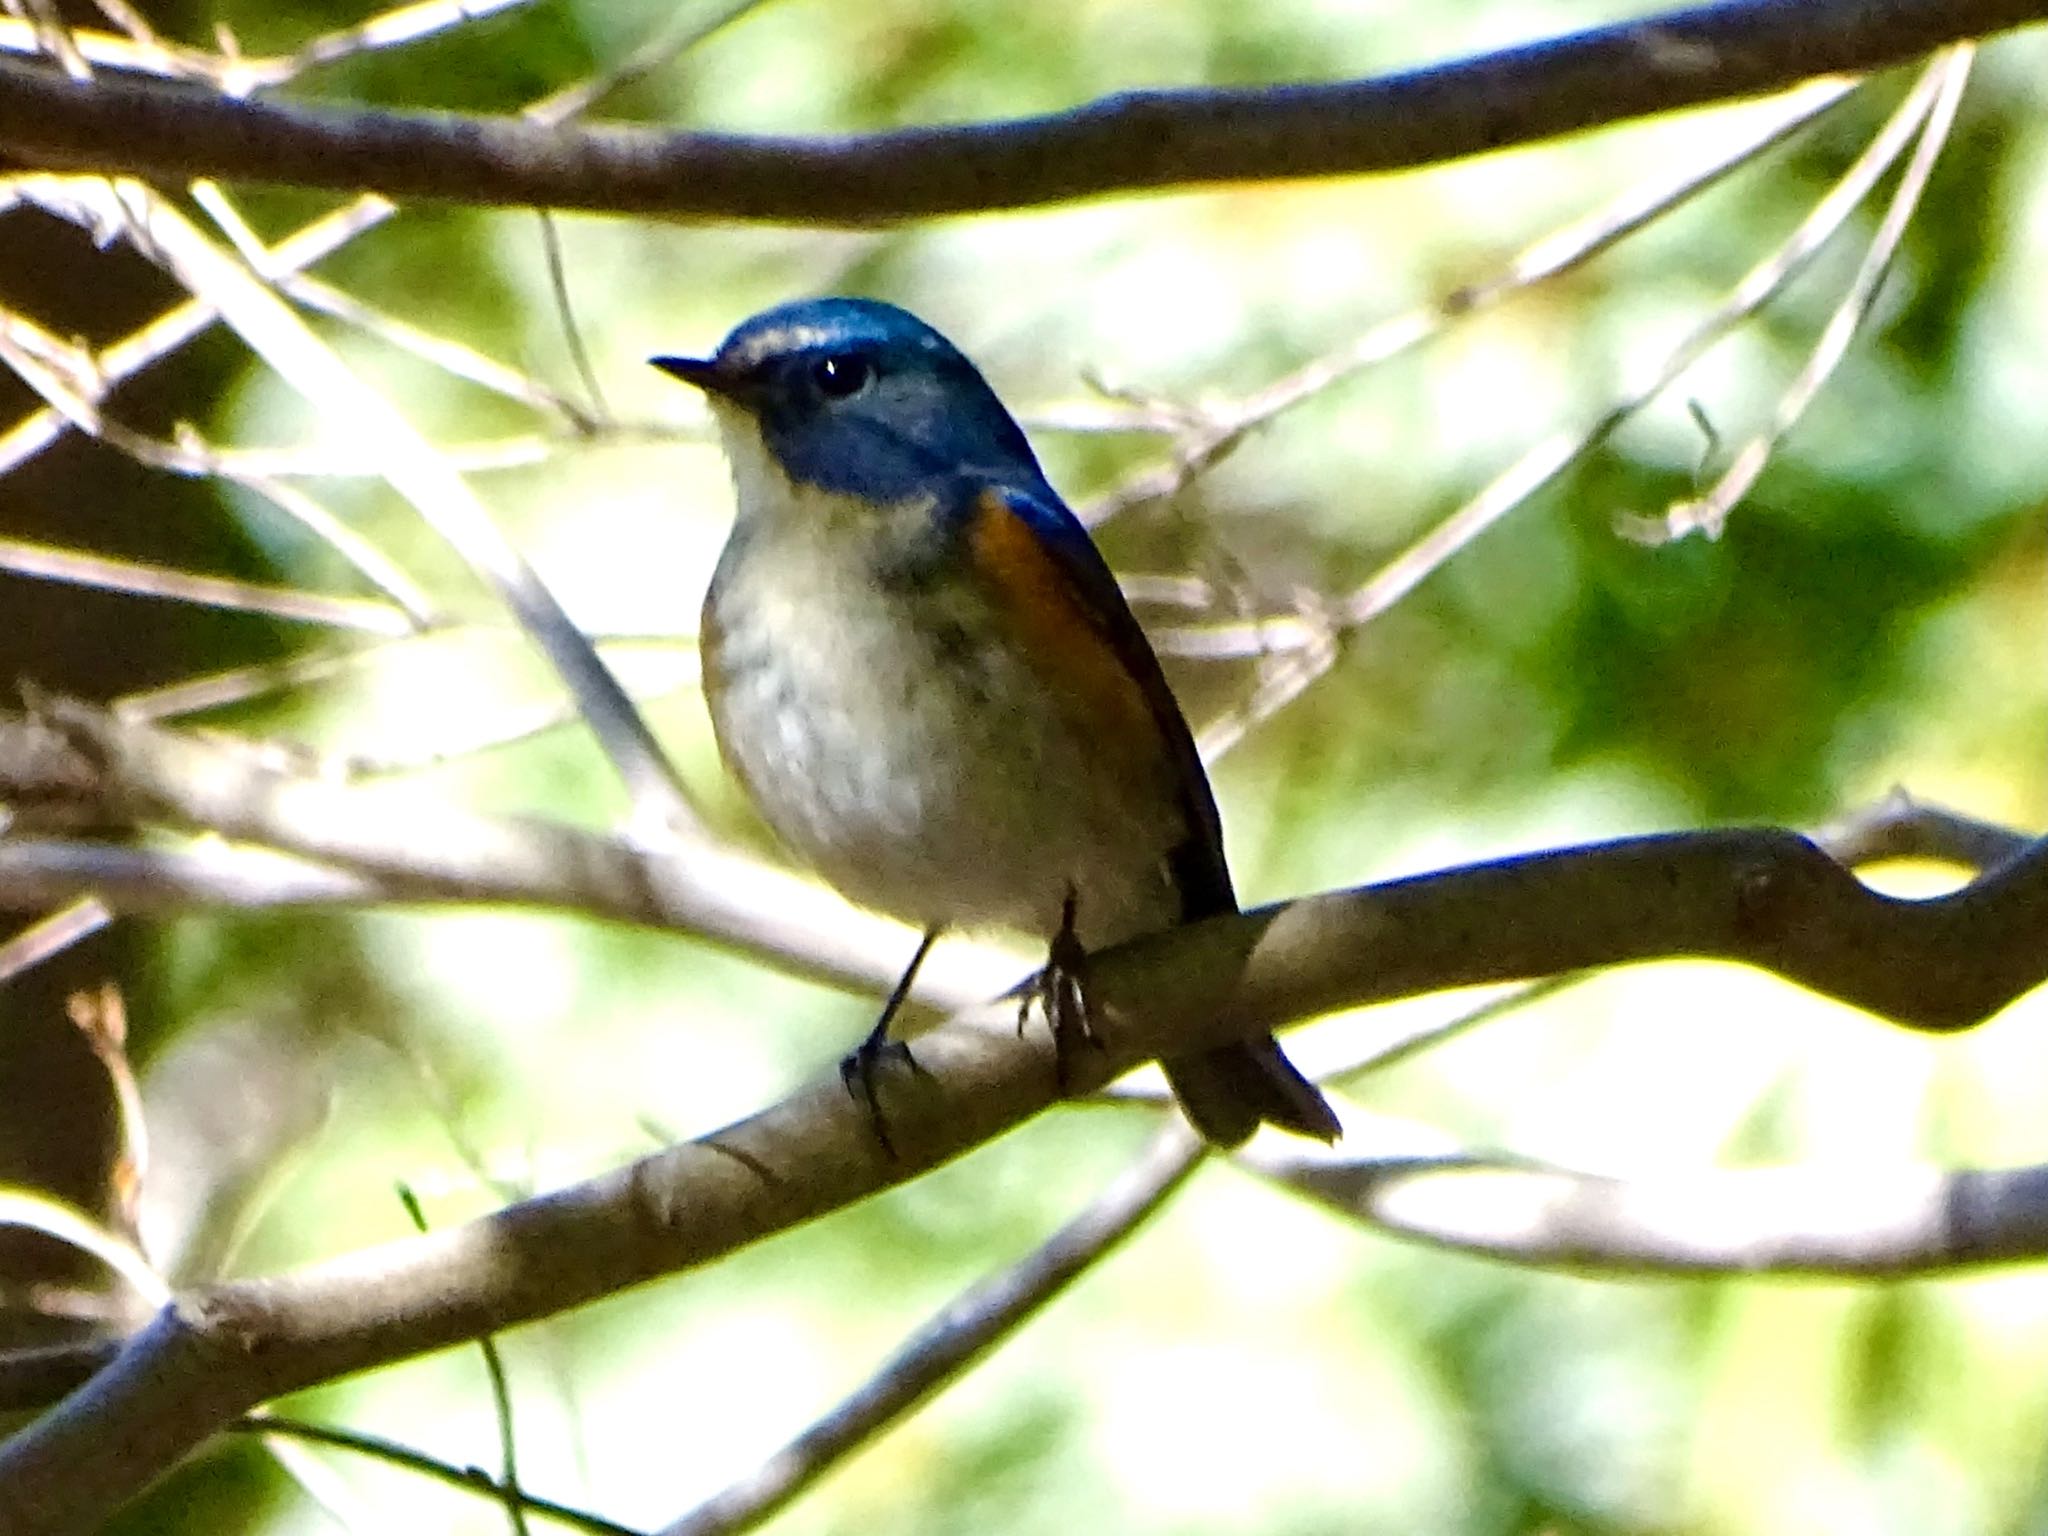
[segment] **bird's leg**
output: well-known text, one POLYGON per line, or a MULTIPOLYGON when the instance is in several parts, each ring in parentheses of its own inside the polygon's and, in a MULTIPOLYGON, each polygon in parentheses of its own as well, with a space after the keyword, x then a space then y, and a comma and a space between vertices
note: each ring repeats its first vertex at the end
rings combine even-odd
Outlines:
POLYGON ((899 1061, 915 1071, 920 1070, 907 1044, 889 1039, 889 1027, 907 999, 922 964, 943 929, 939 924, 926 929, 909 963, 889 995, 871 1032, 840 1064, 840 1073, 845 1090, 866 1109, 879 1144, 892 1159, 896 1156, 877 1097, 877 1080, 884 1061, 899 1061))
POLYGON ((1041 1003, 1055 1047, 1056 1083, 1063 1094, 1068 1090, 1070 1054, 1079 1043, 1102 1047, 1091 1021, 1086 976, 1088 957, 1077 936, 1075 924, 1077 895, 1070 883, 1063 902, 1060 927, 1051 940, 1047 962, 1033 986, 1028 987, 1020 1004, 1018 1024, 1020 1035, 1030 1003, 1034 997, 1041 1003))

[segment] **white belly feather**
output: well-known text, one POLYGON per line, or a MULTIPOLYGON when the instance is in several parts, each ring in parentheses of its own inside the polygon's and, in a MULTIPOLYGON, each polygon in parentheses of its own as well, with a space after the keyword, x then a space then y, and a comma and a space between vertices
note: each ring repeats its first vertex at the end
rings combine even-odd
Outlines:
POLYGON ((1186 832, 1168 784, 1094 772, 1085 726, 1008 645, 990 640, 993 615, 966 581, 885 587, 872 575, 873 512, 812 493, 815 506, 747 519, 721 561, 707 603, 705 667, 720 748, 784 843, 850 899, 922 925, 1002 925, 1049 936, 1071 884, 1082 941, 1092 947, 1173 922, 1179 914, 1164 855, 1186 832))

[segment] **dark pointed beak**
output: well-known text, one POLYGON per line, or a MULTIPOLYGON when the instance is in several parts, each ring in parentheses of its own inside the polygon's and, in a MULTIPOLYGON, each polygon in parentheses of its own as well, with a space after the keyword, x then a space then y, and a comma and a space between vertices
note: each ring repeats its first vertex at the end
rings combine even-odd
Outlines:
POLYGON ((721 368, 716 359, 701 359, 658 355, 649 360, 653 366, 708 393, 727 398, 737 398, 740 393, 740 381, 721 368))

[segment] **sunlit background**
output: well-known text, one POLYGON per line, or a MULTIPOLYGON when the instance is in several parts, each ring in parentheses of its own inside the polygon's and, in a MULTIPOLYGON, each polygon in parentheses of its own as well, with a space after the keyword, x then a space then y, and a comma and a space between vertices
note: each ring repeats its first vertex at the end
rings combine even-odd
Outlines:
MULTIPOLYGON (((2026 830, 2048 823, 2042 502, 2048 487, 2048 213, 2041 37, 1990 44, 1871 321, 1719 538, 1648 544, 1621 533, 1699 492, 1771 417, 1853 276, 1892 180, 1773 302, 1612 437, 1369 623, 1340 629, 1333 668, 1269 719, 1251 715, 1261 658, 1168 661, 1192 716, 1242 738, 1212 765, 1240 894, 1259 902, 1552 845, 1719 823, 1819 824, 1893 788, 2026 830)), ((767 1527, 805 1532, 2012 1532, 2048 1521, 2048 1276, 2032 1270, 1885 1284, 1590 1279, 1406 1246, 1218 1164, 1025 1332, 767 1527)), ((756 308, 819 291, 891 298, 947 331, 1027 420, 1055 485, 1086 509, 1174 448, 1138 418, 1231 404, 1400 313, 1491 277, 1536 238, 1762 129, 1768 105, 1703 112, 1400 177, 1136 198, 867 233, 559 219, 567 298, 603 400, 584 394, 534 215, 409 207, 316 269, 361 302, 545 381, 602 424, 587 436, 335 319, 319 329, 440 444, 539 446, 472 483, 636 690, 718 831, 768 849, 711 751, 689 642, 731 501, 696 403, 643 359, 706 349, 756 308)), ((44 990, 118 977, 156 1130, 159 1238, 200 1276, 275 1271, 412 1232, 400 1186, 441 1226, 738 1118, 822 1071, 867 1028, 876 1006, 690 941, 547 915, 403 911, 306 917, 201 914, 123 930, 52 965, 44 990)), ((1277 417, 1175 497, 1123 509, 1099 534, 1121 573, 1200 578, 1200 606, 1144 605, 1161 636, 1341 601, 1536 443, 1590 426, 1802 219, 1904 95, 1911 72, 1881 83, 1619 247, 1277 417)), ((721 1263, 505 1338, 524 1486, 635 1527, 656 1527, 755 1467, 965 1284, 1029 1250, 1144 1146, 1147 1110, 1069 1107, 916 1184, 721 1263)), ((1344 1090, 1342 1102, 1511 1152, 1614 1175, 1792 1161, 1862 1168, 2048 1161, 2048 1019, 2031 999, 1967 1036, 1928 1040, 1734 967, 1659 964, 1581 984, 1344 1090)), ((808 133, 1059 109, 1123 87, 1360 76, 1643 12, 1643 5, 1052 0, 770 0, 607 101, 601 115, 678 125, 808 133)), ((396 643, 204 721, 401 769, 419 795, 612 827, 625 797, 586 734, 568 725, 493 745, 555 699, 552 681, 455 557, 378 480, 338 477, 303 484, 473 627, 396 643)), ((360 591, 330 548, 248 489, 145 471, 75 437, 0 482, 0 532, 280 585, 360 591)), ((105 698, 332 643, 314 628, 0 577, 8 674, 105 698)), ((363 1458, 300 1450, 290 1471, 246 1441, 195 1460, 122 1517, 118 1532, 502 1531, 503 1508, 363 1458)), ((549 0, 300 79, 301 96, 508 111, 614 63, 677 17, 670 6, 549 0)), ((347 462, 358 440, 217 333, 117 400, 132 426, 347 462)), ((141 263, 20 208, 0 216, 0 302, 101 341, 176 295, 141 263)), ((496 1467, 499 1436, 478 1354, 456 1350, 288 1403, 450 1461, 496 1467)), ((169 37, 275 53, 364 12, 241 0, 149 9, 169 37)), ((1309 1064, 1472 1003, 1461 996, 1320 1022, 1297 1036, 1309 1064)), ((236 194, 245 217, 274 239, 334 200, 277 191, 236 194)), ((1880 871, 1892 889, 1935 890, 1952 873, 1880 871)), ((46 1005, 26 981, 0 1006, 23 1018, 46 1005)))

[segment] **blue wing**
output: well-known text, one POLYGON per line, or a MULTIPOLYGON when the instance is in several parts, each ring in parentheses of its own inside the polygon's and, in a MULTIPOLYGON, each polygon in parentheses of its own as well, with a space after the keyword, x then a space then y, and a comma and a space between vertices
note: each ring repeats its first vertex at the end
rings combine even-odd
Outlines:
MULTIPOLYGON (((954 531, 963 537, 969 561, 1023 629, 1028 653, 1045 660, 1047 675, 1083 699, 1088 713, 1106 729, 1150 730, 1165 759, 1189 832, 1167 858, 1186 921, 1236 910, 1212 793, 1186 723, 1148 641, 1084 528, 1042 483, 1029 489, 981 483, 954 500, 954 531)), ((1342 1127, 1318 1090, 1288 1061, 1271 1035, 1162 1060, 1169 1082, 1193 1123, 1212 1141, 1235 1146, 1265 1120, 1329 1142, 1342 1127)))
POLYGON ((1236 910, 1214 799, 1188 726, 1149 643, 1109 569, 1080 521, 1050 491, 984 484, 962 499, 962 527, 971 559, 991 582, 1001 586, 1039 632, 1032 639, 1036 653, 1056 657, 1062 679, 1078 680, 1099 696, 1140 715, 1161 741, 1189 834, 1168 856, 1186 921, 1236 910))

